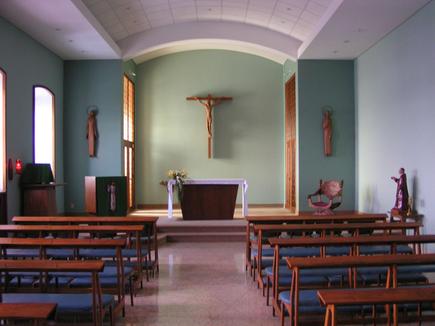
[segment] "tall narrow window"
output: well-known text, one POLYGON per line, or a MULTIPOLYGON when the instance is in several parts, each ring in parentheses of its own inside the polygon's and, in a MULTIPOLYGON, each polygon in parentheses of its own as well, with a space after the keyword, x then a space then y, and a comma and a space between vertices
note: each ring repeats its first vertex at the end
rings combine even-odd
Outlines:
POLYGON ((6 192, 6 131, 5 127, 6 109, 6 73, 0 69, 0 170, 1 168, 0 177, 0 192, 6 192))
POLYGON ((55 99, 54 94, 49 90, 47 88, 35 85, 34 90, 34 163, 46 163, 50 164, 54 175, 55 172, 55 105, 54 107, 55 99))
POLYGON ((134 208, 134 152, 135 154, 134 145, 134 120, 135 108, 134 97, 135 95, 134 84, 128 77, 124 75, 123 84, 124 89, 123 102, 123 141, 124 163, 124 174, 127 178, 128 208, 134 208))

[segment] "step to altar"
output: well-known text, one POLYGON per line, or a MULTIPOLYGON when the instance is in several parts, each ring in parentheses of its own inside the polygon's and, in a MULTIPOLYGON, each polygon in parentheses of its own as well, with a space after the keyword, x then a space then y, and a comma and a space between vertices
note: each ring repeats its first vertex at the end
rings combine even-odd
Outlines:
POLYGON ((232 242, 245 241, 246 221, 241 219, 225 220, 208 220, 186 221, 179 218, 169 219, 164 217, 159 219, 157 225, 159 236, 165 237, 166 242, 232 242))
POLYGON ((202 233, 194 232, 178 232, 176 233, 166 233, 164 234, 166 238, 166 242, 227 242, 243 242, 245 238, 245 232, 206 232, 202 233))

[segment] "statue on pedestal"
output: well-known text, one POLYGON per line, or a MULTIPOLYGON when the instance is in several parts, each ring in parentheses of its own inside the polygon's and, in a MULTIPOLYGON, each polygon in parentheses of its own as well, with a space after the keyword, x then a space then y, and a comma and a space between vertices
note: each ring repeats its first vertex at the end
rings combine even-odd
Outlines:
POLYGON ((399 171, 399 177, 397 178, 393 176, 392 175, 391 179, 396 182, 397 186, 396 195, 396 199, 395 204, 392 210, 393 212, 393 210, 399 213, 407 213, 409 209, 409 198, 406 173, 404 168, 400 168, 399 171))

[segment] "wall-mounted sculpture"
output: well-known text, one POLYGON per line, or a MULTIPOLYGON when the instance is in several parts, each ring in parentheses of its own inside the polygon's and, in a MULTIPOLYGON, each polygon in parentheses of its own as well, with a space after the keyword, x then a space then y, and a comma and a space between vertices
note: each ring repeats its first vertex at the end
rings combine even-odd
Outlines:
POLYGON ((209 93, 207 97, 187 97, 186 100, 193 100, 197 101, 203 105, 206 111, 206 124, 208 135, 208 157, 210 160, 212 153, 212 135, 213 137, 212 128, 213 124, 212 123, 212 117, 213 119, 212 113, 212 109, 223 101, 230 100, 232 100, 232 97, 214 97, 210 94, 209 93))
POLYGON ((323 133, 324 155, 327 156, 331 156, 332 154, 332 118, 331 120, 332 110, 328 107, 324 107, 323 112, 323 118, 322 123, 323 133))
POLYGON ((88 149, 89 157, 96 157, 96 145, 98 134, 97 127, 97 123, 96 116, 98 112, 98 110, 96 106, 89 106, 87 109, 88 119, 87 117, 86 137, 88 141, 88 149))

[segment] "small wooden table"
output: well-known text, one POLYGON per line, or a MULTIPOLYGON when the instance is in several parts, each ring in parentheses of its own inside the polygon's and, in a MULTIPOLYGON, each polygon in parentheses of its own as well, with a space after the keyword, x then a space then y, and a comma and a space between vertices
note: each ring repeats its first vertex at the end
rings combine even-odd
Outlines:
POLYGON ((94 325, 102 325, 103 315, 103 309, 101 297, 101 288, 99 278, 99 273, 103 271, 104 267, 104 261, 67 261, 45 260, 6 260, 0 259, 0 271, 5 272, 38 272, 42 273, 47 272, 89 272, 92 276, 93 317, 94 325))
POLYGON ((0 303, 0 320, 34 320, 34 325, 38 325, 42 322, 45 322, 54 312, 56 308, 57 304, 53 303, 0 303))
MULTIPOLYGON (((356 289, 348 290, 318 290, 318 296, 322 305, 326 306, 324 326, 335 326, 337 321, 336 316, 336 306, 345 305, 383 305, 413 303, 435 302, 435 287, 423 288, 414 288, 375 289, 368 289, 360 290, 356 289)), ((397 311, 395 308, 393 316, 393 325, 398 326, 398 318, 397 311)))

